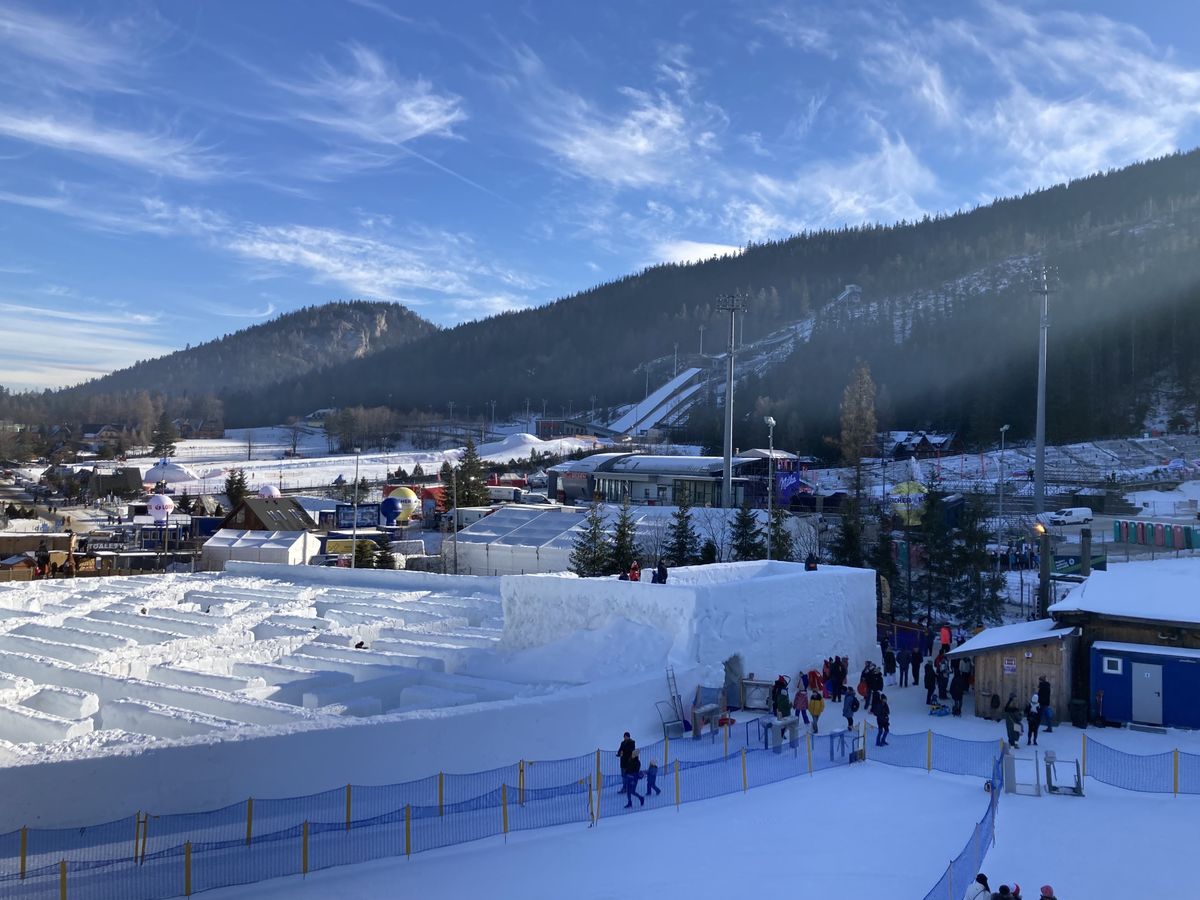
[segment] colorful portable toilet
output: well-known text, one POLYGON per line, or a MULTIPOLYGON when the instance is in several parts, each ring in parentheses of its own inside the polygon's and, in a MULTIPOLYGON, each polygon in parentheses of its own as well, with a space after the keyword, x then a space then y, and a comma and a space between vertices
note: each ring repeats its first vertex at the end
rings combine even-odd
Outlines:
POLYGON ((1173 535, 1172 546, 1176 549, 1184 549, 1183 525, 1174 525, 1172 529, 1173 535))
POLYGON ((1136 529, 1137 538, 1136 543, 1142 545, 1146 543, 1145 532, 1145 523, 1138 521, 1136 529))
POLYGON ((1161 547, 1165 546, 1164 525, 1161 523, 1154 523, 1154 545, 1161 547))

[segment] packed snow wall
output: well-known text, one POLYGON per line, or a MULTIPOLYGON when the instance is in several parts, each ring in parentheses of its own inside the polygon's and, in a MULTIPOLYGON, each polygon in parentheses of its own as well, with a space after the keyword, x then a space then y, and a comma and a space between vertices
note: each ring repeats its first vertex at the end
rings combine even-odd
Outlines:
POLYGON ((581 631, 593 631, 618 618, 660 630, 672 638, 669 661, 677 666, 715 667, 734 654, 742 655, 745 671, 764 677, 782 673, 794 675, 835 654, 850 658, 852 666, 877 657, 875 583, 873 571, 829 566, 807 573, 800 564, 762 561, 673 569, 666 584, 545 575, 501 578, 501 594, 505 622, 502 646, 511 650, 541 646, 581 631))
POLYGON ((335 725, 298 725, 257 730, 256 735, 217 733, 189 737, 187 741, 141 748, 122 748, 122 753, 0 768, 0 834, 25 826, 42 828, 83 826, 115 820, 145 809, 158 814, 209 810, 244 801, 247 797, 282 798, 305 795, 352 783, 382 785, 419 779, 439 772, 470 773, 512 764, 519 760, 574 757, 595 747, 614 752, 625 729, 644 742, 661 739, 661 729, 650 698, 665 695, 665 682, 661 671, 562 690, 543 696, 346 721, 335 725))

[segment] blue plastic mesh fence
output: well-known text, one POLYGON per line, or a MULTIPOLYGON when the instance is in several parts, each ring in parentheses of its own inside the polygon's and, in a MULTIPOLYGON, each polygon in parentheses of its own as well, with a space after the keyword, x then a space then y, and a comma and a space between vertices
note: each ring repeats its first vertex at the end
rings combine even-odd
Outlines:
POLYGON ((1180 752, 1179 757, 1179 793, 1194 794, 1200 794, 1200 755, 1184 753, 1180 752))
POLYGON ((1172 793, 1174 789, 1173 754, 1169 752, 1151 755, 1135 755, 1116 750, 1096 741, 1087 739, 1086 775, 1099 781, 1125 789, 1144 792, 1172 793))
MULTIPOLYGON (((69 897, 154 900, 183 894, 187 876, 193 892, 442 847, 523 830, 604 819, 642 808, 642 800, 625 795, 616 753, 604 750, 569 759, 526 761, 480 773, 435 775, 404 784, 342 787, 302 797, 256 801, 245 803, 197 814, 131 816, 101 825, 72 829, 29 829, 25 834, 25 878, 21 878, 21 831, 0 835, 0 896, 20 898, 58 898, 60 862, 67 862, 69 897)), ((659 742, 639 748, 643 769, 657 763, 656 792, 649 795, 645 776, 634 789, 651 807, 711 798, 851 763, 862 748, 862 734, 841 730, 774 744, 755 719, 696 739, 659 742)), ((927 898, 961 900, 994 837, 995 816, 1003 783, 998 741, 964 741, 926 733, 890 735, 886 745, 875 745, 878 732, 868 725, 866 759, 886 764, 991 778, 993 788, 987 812, 927 898)), ((1089 740, 1087 775, 1127 789, 1170 793, 1175 787, 1174 753, 1135 757, 1089 740)), ((1179 792, 1200 794, 1200 755, 1178 754, 1179 792)))

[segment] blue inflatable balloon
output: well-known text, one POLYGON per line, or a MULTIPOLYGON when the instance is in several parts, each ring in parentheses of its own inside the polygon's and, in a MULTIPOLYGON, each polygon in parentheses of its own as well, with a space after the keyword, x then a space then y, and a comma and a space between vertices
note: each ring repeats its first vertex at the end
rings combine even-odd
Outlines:
POLYGON ((401 503, 397 498, 390 496, 383 500, 380 506, 380 511, 384 518, 387 525, 394 525, 401 511, 401 503))

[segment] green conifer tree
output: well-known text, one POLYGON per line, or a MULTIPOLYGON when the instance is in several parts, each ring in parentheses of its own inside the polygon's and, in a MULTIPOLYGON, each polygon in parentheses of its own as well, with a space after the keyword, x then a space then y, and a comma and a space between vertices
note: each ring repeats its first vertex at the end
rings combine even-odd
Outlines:
POLYGON ((488 506, 491 502, 488 490, 486 471, 478 454, 473 440, 468 437, 461 461, 455 470, 457 482, 458 505, 461 507, 488 506))
POLYGON ((637 557, 636 545, 637 541, 636 525, 632 514, 629 500, 627 499, 622 503, 615 522, 612 539, 610 572, 619 573, 628 570, 637 557))
POLYGON ((151 436, 152 442, 151 455, 161 458, 173 457, 176 452, 176 443, 179 437, 178 432, 170 418, 168 413, 164 410, 158 419, 151 436))
POLYGON ((582 529, 577 533, 570 558, 571 571, 582 577, 598 577, 609 573, 612 565, 612 546, 606 530, 600 506, 593 503, 586 514, 582 529))
POLYGON ((748 501, 744 501, 735 515, 732 526, 730 541, 733 559, 739 561, 763 559, 766 555, 766 550, 764 534, 756 516, 750 509, 748 501))
POLYGON ((376 556, 377 546, 373 540, 361 539, 355 543, 354 555, 355 567, 361 569, 372 569, 376 567, 376 556))
POLYGON ((771 553, 772 559, 784 561, 793 561, 795 553, 794 541, 791 530, 787 527, 790 515, 784 510, 776 506, 773 510, 769 525, 771 537, 771 553))
POLYGON ((231 509, 236 509, 244 500, 248 492, 247 476, 243 468, 235 468, 227 475, 224 485, 224 492, 229 500, 231 509))
POLYGON ((700 542, 691 517, 691 508, 686 495, 679 499, 677 510, 673 515, 667 532, 666 551, 675 566, 683 566, 695 563, 698 559, 700 542))

